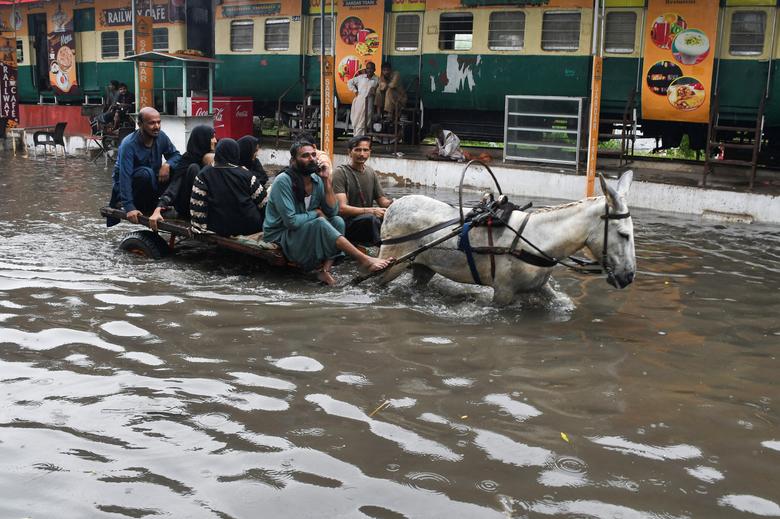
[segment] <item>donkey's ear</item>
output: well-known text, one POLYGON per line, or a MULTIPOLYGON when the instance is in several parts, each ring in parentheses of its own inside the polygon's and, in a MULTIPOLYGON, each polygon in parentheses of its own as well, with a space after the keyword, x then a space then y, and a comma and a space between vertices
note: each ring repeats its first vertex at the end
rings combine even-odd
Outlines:
POLYGON ((608 185, 603 175, 604 174, 599 173, 599 180, 601 185, 601 189, 603 193, 607 199, 608 203, 611 207, 616 207, 616 193, 613 188, 608 185))
POLYGON ((625 198, 628 194, 633 178, 633 170, 626 170, 621 176, 618 183, 617 188, 617 193, 625 198))

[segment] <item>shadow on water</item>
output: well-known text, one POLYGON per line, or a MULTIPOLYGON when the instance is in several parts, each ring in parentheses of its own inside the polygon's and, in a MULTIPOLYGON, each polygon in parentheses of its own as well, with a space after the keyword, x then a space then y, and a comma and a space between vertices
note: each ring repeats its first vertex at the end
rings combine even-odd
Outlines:
MULTIPOLYGON (((4 159, 0 175, 0 444, 0 516, 5 517, 488 517, 731 517, 780 516, 774 473, 780 458, 777 371, 778 324, 775 309, 780 282, 780 235, 775 227, 723 225, 634 209, 639 276, 631 288, 615 291, 603 279, 557 270, 552 300, 529 296, 509 308, 492 308, 490 289, 464 286, 437 278, 423 289, 412 288, 408 273, 385 289, 372 285, 348 286, 357 268, 348 262, 338 267, 339 288, 328 289, 290 272, 265 268, 239 255, 191 245, 165 261, 151 262, 115 250, 128 225, 106 229, 97 212, 110 188, 110 172, 83 160, 4 159)), ((454 193, 431 190, 426 193, 453 202, 454 193)))

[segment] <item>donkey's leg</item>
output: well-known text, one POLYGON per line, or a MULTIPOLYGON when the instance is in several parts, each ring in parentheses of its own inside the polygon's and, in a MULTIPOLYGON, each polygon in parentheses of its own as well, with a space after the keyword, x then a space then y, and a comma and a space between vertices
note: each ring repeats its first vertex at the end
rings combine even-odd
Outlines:
POLYGON ((512 303, 514 299, 514 292, 511 286, 504 285, 498 286, 494 285, 493 287, 494 291, 492 303, 496 306, 502 307, 508 305, 512 303))
POLYGON ((418 287, 426 286, 431 279, 435 274, 435 271, 424 265, 415 263, 412 266, 413 279, 418 287))

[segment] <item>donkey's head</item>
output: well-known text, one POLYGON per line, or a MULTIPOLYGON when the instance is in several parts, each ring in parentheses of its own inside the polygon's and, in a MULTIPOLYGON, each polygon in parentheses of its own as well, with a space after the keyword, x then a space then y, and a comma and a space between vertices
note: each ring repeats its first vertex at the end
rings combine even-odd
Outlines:
POLYGON ((629 285, 634 279, 636 271, 635 249, 634 244, 633 225, 625 199, 633 179, 633 172, 629 170, 621 176, 616 190, 609 186, 600 174, 601 187, 606 199, 607 208, 602 212, 599 225, 595 226, 587 242, 588 247, 605 269, 608 283, 617 288, 623 288, 629 285))

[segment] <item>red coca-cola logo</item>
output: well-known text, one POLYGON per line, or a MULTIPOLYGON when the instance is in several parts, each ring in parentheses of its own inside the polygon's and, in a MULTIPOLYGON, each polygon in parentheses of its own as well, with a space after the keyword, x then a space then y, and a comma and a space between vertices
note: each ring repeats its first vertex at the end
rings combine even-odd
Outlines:
POLYGON ((236 118, 247 118, 249 117, 249 113, 246 109, 242 110, 242 106, 238 105, 236 108, 235 114, 236 118))
POLYGON ((205 108, 199 107, 196 110, 194 115, 197 116, 207 116, 208 114, 207 110, 205 108))

